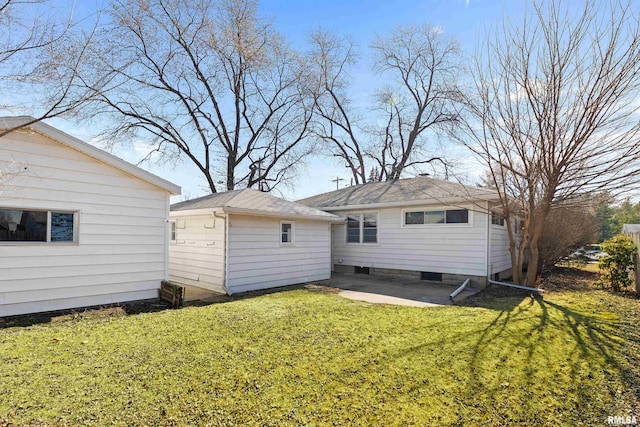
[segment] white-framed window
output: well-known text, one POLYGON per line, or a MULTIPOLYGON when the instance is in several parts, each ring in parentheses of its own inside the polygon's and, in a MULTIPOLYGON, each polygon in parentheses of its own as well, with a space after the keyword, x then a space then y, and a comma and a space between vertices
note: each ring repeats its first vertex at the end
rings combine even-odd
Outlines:
POLYGON ((378 212, 372 213, 353 213, 347 214, 347 232, 346 241, 347 243, 368 244, 374 244, 378 243, 378 212))
POLYGON ((468 209, 453 208, 455 209, 425 210, 416 210, 404 211, 403 216, 403 224, 406 226, 421 225, 446 224, 470 224, 470 215, 468 209))
POLYGON ((293 245, 295 242, 295 222, 291 221, 280 221, 280 245, 293 245))
POLYGON ((67 211, 57 211, 29 209, 6 208, 0 208, 0 243, 78 243, 78 213, 67 211))
POLYGON ((177 236, 176 227, 176 222, 175 220, 169 222, 170 226, 170 241, 173 243, 177 242, 176 241, 176 234, 177 236))
POLYGON ((505 225, 505 220, 504 218, 500 213, 492 211, 491 216, 491 221, 492 225, 494 225, 504 227, 505 225))

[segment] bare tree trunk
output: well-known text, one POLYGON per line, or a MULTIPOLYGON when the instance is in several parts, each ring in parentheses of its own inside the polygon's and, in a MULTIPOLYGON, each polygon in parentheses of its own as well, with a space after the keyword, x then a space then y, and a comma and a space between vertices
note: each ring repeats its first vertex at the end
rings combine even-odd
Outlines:
POLYGON ((452 136, 467 146, 491 171, 494 185, 499 191, 502 205, 510 217, 524 218, 523 239, 519 243, 509 237, 514 271, 521 266, 525 253, 529 254, 526 282, 532 287, 538 283, 539 244, 547 216, 552 208, 579 203, 590 195, 605 191, 613 194, 637 188, 640 181, 640 124, 637 119, 640 108, 636 101, 640 96, 640 30, 637 13, 630 3, 584 2, 579 10, 550 0, 534 4, 532 15, 526 14, 522 23, 505 22, 501 31, 485 42, 473 66, 474 92, 466 97, 464 105, 465 122, 460 128, 452 129, 452 136))

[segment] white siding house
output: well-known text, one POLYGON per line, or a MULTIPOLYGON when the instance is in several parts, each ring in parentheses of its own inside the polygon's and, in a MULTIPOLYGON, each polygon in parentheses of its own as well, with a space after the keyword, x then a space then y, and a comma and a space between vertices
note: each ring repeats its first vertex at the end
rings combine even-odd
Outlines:
POLYGON ((332 234, 332 261, 335 271, 387 275, 399 275, 458 284, 466 278, 473 278, 477 285, 485 285, 487 277, 497 275, 501 277, 510 275, 509 241, 504 221, 490 213, 498 197, 494 191, 423 177, 394 181, 359 185, 300 200, 302 204, 336 214, 346 219, 345 223, 334 224, 332 234))
POLYGON ((288 201, 251 189, 244 189, 215 194, 176 204, 171 206, 172 236, 170 248, 170 279, 174 282, 231 294, 327 279, 331 276, 330 239, 330 223, 341 219, 331 214, 288 201))
MULTIPOLYGON (((179 187, 43 123, 37 123, 0 138, 0 168, 4 178, 0 185, 0 316, 37 312, 152 298, 157 298, 161 280, 168 277, 169 196, 181 192, 179 187)), ((26 122, 29 118, 0 118, 0 129, 12 129, 26 122)))
POLYGON ((624 235, 631 237, 636 245, 638 246, 638 251, 634 257, 634 268, 635 289, 637 293, 640 293, 640 224, 623 224, 622 233, 624 235))

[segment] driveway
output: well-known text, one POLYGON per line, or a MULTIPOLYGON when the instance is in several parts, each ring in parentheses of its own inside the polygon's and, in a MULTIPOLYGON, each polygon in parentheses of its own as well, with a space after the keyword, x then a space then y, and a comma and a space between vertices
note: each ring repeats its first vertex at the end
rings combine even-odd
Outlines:
MULTIPOLYGON (((436 282, 423 281, 401 278, 391 278, 363 275, 333 273, 332 278, 321 283, 324 285, 340 289, 339 295, 346 298, 374 303, 380 303, 419 307, 451 305, 450 294, 460 285, 448 285, 436 282)), ((454 299, 459 301, 480 291, 479 289, 468 287, 454 299)))

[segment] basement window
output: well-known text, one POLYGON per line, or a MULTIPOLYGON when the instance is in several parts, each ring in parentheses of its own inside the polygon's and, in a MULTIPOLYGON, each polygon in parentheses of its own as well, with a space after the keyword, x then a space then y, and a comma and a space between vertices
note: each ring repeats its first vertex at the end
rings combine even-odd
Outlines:
POLYGON ((432 272, 421 272, 420 275, 420 280, 442 282, 442 273, 432 272))
POLYGON ((370 268, 368 267, 359 267, 355 266, 354 269, 354 273, 357 274, 364 274, 369 275, 370 273, 370 268))
POLYGON ((7 209, 0 209, 0 243, 28 242, 31 243, 72 243, 77 241, 77 213, 39 210, 7 209))

